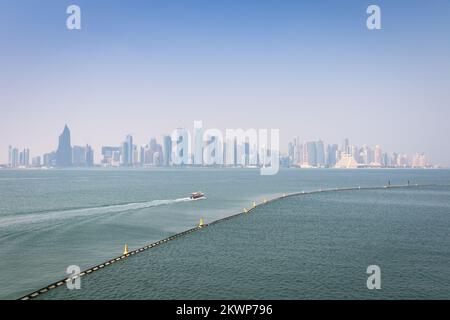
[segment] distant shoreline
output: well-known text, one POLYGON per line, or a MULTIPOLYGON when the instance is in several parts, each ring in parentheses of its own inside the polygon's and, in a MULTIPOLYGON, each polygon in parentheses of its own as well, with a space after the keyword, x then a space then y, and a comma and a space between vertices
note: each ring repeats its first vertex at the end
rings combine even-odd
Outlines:
MULTIPOLYGON (((99 170, 133 170, 137 171, 154 170, 162 170, 166 171, 184 169, 210 170, 213 169, 240 170, 258 170, 261 168, 255 167, 234 167, 212 166, 172 166, 168 167, 160 166, 138 167, 105 167, 101 166, 85 167, 67 167, 63 168, 53 167, 21 167, 11 168, 4 166, 0 166, 0 170, 9 171, 47 171, 49 170, 54 171, 99 170)), ((280 167, 280 170, 326 170, 347 171, 370 170, 449 170, 450 167, 442 167, 436 166, 434 167, 369 167, 347 168, 321 167, 307 167, 303 168, 299 167, 280 167)))

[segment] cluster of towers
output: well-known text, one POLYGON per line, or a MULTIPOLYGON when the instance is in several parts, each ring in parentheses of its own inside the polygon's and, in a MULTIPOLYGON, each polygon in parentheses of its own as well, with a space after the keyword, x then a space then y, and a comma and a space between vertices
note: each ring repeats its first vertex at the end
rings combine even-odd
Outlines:
POLYGON ((366 144, 361 147, 350 144, 349 139, 344 139, 341 145, 335 144, 326 145, 322 140, 302 142, 296 137, 288 146, 288 161, 290 166, 309 167, 336 167, 340 168, 373 167, 413 167, 420 168, 429 166, 426 157, 423 153, 418 153, 413 156, 409 156, 405 154, 401 154, 394 152, 390 154, 383 151, 379 144, 372 148, 366 144))

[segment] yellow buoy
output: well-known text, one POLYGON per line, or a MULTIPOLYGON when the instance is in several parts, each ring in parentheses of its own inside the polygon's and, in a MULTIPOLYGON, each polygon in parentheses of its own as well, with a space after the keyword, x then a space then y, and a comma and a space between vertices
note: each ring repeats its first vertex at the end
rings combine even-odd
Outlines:
POLYGON ((247 213, 248 211, 245 207, 244 209, 244 213, 247 213))
POLYGON ((198 227, 200 228, 204 227, 204 222, 203 218, 200 218, 200 221, 198 227))
POLYGON ((256 206, 256 202, 253 202, 253 208, 257 207, 256 206))
POLYGON ((128 245, 126 243, 125 245, 123 254, 125 255, 129 253, 128 249, 128 245))

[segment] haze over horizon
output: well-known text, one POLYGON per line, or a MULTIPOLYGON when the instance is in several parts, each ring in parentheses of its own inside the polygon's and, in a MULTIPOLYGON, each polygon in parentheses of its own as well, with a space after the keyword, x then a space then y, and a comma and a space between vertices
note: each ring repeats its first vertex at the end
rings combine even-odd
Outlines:
POLYGON ((154 136, 161 142, 161 136, 179 127, 185 127, 192 131, 194 120, 202 120, 205 128, 280 128, 281 150, 286 152, 287 144, 293 137, 339 144, 346 137, 354 144, 381 145, 384 151, 412 154, 423 151, 434 164, 450 166, 450 149, 447 141, 450 113, 450 41, 449 2, 438 1, 432 6, 423 1, 347 1, 340 3, 329 1, 215 1, 197 0, 104 2, 76 1, 82 11, 82 31, 68 31, 65 26, 67 6, 74 2, 51 0, 44 3, 34 0, 4 4, 0 13, 0 91, 0 164, 8 162, 8 146, 29 147, 33 156, 56 150, 59 136, 66 124, 70 127, 73 145, 92 145, 98 161, 102 145, 118 146, 128 134, 133 134, 136 144, 146 144, 154 136), (369 4, 378 4, 382 11, 382 30, 370 31, 366 28, 366 9, 369 4))

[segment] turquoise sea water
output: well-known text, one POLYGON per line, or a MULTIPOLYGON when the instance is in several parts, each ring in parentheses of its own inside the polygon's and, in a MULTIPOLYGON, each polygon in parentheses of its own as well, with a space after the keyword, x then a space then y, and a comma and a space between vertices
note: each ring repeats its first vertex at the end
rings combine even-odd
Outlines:
MULTIPOLYGON (((218 224, 150 250, 83 278, 81 290, 55 289, 41 298, 121 299, 168 298, 196 299, 201 298, 276 298, 450 298, 450 276, 450 190, 448 186, 388 190, 353 191, 302 196, 274 202, 247 215, 218 224), (382 272, 382 291, 369 291, 366 287, 366 267, 372 264, 380 265, 382 272)), ((0 298, 17 298, 64 277, 67 266, 78 265, 84 269, 121 254, 125 243, 132 249, 195 226, 201 216, 208 222, 238 212, 265 197, 273 197, 284 193, 333 187, 382 186, 390 179, 392 184, 405 184, 409 180, 414 183, 450 185, 450 170, 309 170, 287 169, 274 176, 262 177, 257 170, 231 169, 184 169, 170 170, 143 170, 0 171, 0 255, 9 258, 0 260, 0 298), (185 197, 197 189, 205 192, 208 200, 188 201, 185 197)))

